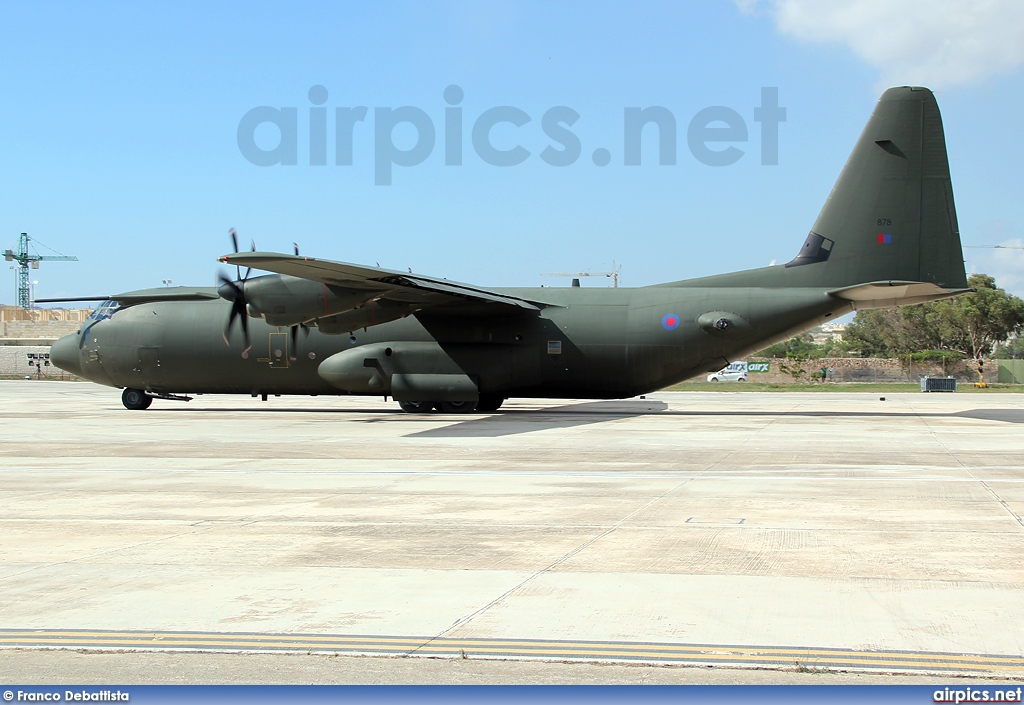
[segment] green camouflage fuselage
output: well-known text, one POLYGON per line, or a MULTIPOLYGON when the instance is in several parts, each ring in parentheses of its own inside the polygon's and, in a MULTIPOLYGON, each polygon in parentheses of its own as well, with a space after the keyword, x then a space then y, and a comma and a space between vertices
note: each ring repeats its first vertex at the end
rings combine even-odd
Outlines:
POLYGON ((704 288, 669 286, 629 289, 548 288, 499 290, 505 293, 555 304, 537 313, 497 318, 465 308, 449 311, 437 310, 343 334, 325 335, 313 327, 308 337, 298 334, 294 351, 288 329, 268 326, 261 319, 250 319, 252 348, 243 359, 243 341, 237 333, 226 346, 221 336, 230 305, 227 301, 149 303, 117 311, 111 318, 83 326, 87 340, 67 338, 64 346, 77 348, 80 374, 98 383, 165 393, 344 394, 318 374, 319 364, 340 351, 387 343, 395 352, 381 361, 397 370, 426 375, 451 373, 450 365, 431 356, 402 355, 402 343, 437 343, 462 372, 475 381, 481 393, 497 393, 507 397, 626 397, 652 391, 704 372, 717 370, 736 358, 852 309, 849 301, 838 300, 820 289, 704 288), (708 314, 730 314, 735 323, 724 330, 701 328, 697 319, 708 314))

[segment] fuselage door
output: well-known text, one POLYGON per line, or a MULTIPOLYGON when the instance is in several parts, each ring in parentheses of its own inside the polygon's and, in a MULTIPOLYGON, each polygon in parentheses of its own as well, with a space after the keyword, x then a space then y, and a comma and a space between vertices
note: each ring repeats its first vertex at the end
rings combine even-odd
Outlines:
POLYGON ((161 347, 138 347, 138 366, 146 389, 150 391, 158 391, 163 384, 163 374, 162 374, 160 357, 161 347))

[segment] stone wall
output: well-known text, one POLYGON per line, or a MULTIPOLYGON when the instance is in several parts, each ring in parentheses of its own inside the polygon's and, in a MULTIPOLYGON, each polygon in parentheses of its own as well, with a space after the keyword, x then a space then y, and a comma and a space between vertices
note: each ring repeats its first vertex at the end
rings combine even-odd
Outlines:
MULTIPOLYGON (((749 380, 775 384, 794 383, 794 377, 782 371, 780 365, 799 367, 805 372, 800 381, 819 381, 821 367, 835 366, 834 382, 870 382, 917 383, 922 376, 943 377, 951 375, 957 378, 960 384, 977 382, 977 374, 973 363, 969 364, 965 361, 944 365, 911 363, 908 368, 906 361, 874 358, 825 358, 798 363, 783 359, 751 357, 746 362, 767 362, 771 365, 768 373, 749 372, 749 380)), ((985 364, 985 382, 994 384, 998 379, 998 365, 994 359, 985 364)))
POLYGON ((38 376, 44 379, 72 379, 72 375, 59 369, 51 364, 49 367, 43 366, 38 372, 34 365, 30 366, 30 361, 26 355, 31 354, 49 354, 50 350, 49 346, 0 346, 0 376, 8 377, 13 376, 23 377, 30 376, 34 379, 38 376))

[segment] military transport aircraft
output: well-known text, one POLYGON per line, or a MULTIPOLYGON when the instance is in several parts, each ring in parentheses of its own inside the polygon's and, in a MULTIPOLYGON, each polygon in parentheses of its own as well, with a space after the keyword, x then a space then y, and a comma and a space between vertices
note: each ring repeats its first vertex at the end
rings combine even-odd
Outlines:
POLYGON ((637 288, 485 288, 422 275, 299 256, 253 251, 229 253, 219 261, 238 267, 235 280, 222 276, 221 287, 152 289, 107 296, 77 333, 61 338, 52 346, 51 359, 59 368, 123 390, 122 401, 128 409, 146 409, 154 398, 188 400, 187 394, 315 395, 338 394, 391 396, 406 411, 491 412, 509 397, 623 398, 649 392, 715 369, 851 310, 927 302, 968 292, 940 114, 933 93, 922 87, 888 89, 879 101, 829 197, 794 259, 784 265, 637 288), (249 277, 251 268, 273 273, 249 277))

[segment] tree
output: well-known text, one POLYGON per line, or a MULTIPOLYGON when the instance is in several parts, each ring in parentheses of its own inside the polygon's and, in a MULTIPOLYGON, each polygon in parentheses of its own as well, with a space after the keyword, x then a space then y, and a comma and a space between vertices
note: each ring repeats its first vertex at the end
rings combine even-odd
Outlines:
POLYGON ((936 308, 940 330, 950 349, 958 350, 973 358, 981 358, 989 355, 996 344, 1006 341, 1010 336, 1024 328, 1024 301, 997 288, 993 277, 983 274, 975 274, 969 278, 968 283, 977 292, 953 299, 936 302, 930 305, 936 308))
POLYGON ((860 311, 844 332, 843 341, 848 349, 857 350, 862 356, 883 357, 896 357, 924 350, 942 349, 942 338, 934 311, 926 304, 922 305, 860 311))
POLYGON ((790 354, 786 354, 785 361, 779 362, 779 367, 780 371, 791 376, 795 382, 800 383, 803 376, 807 373, 802 364, 807 360, 806 356, 790 354))
POLYGON ((925 351, 957 351, 972 359, 989 355, 995 345, 1024 329, 1024 300, 997 288, 993 277, 981 273, 969 276, 968 283, 976 292, 949 299, 912 306, 861 311, 844 333, 844 345, 866 356, 900 357, 925 351))
POLYGON ((811 334, 807 332, 771 346, 763 350, 759 354, 765 357, 799 359, 804 360, 817 358, 822 356, 822 352, 819 346, 814 343, 811 334))
POLYGON ((1002 358, 1011 359, 1024 359, 1024 337, 1018 336, 1000 347, 998 351, 998 356, 1002 358))

